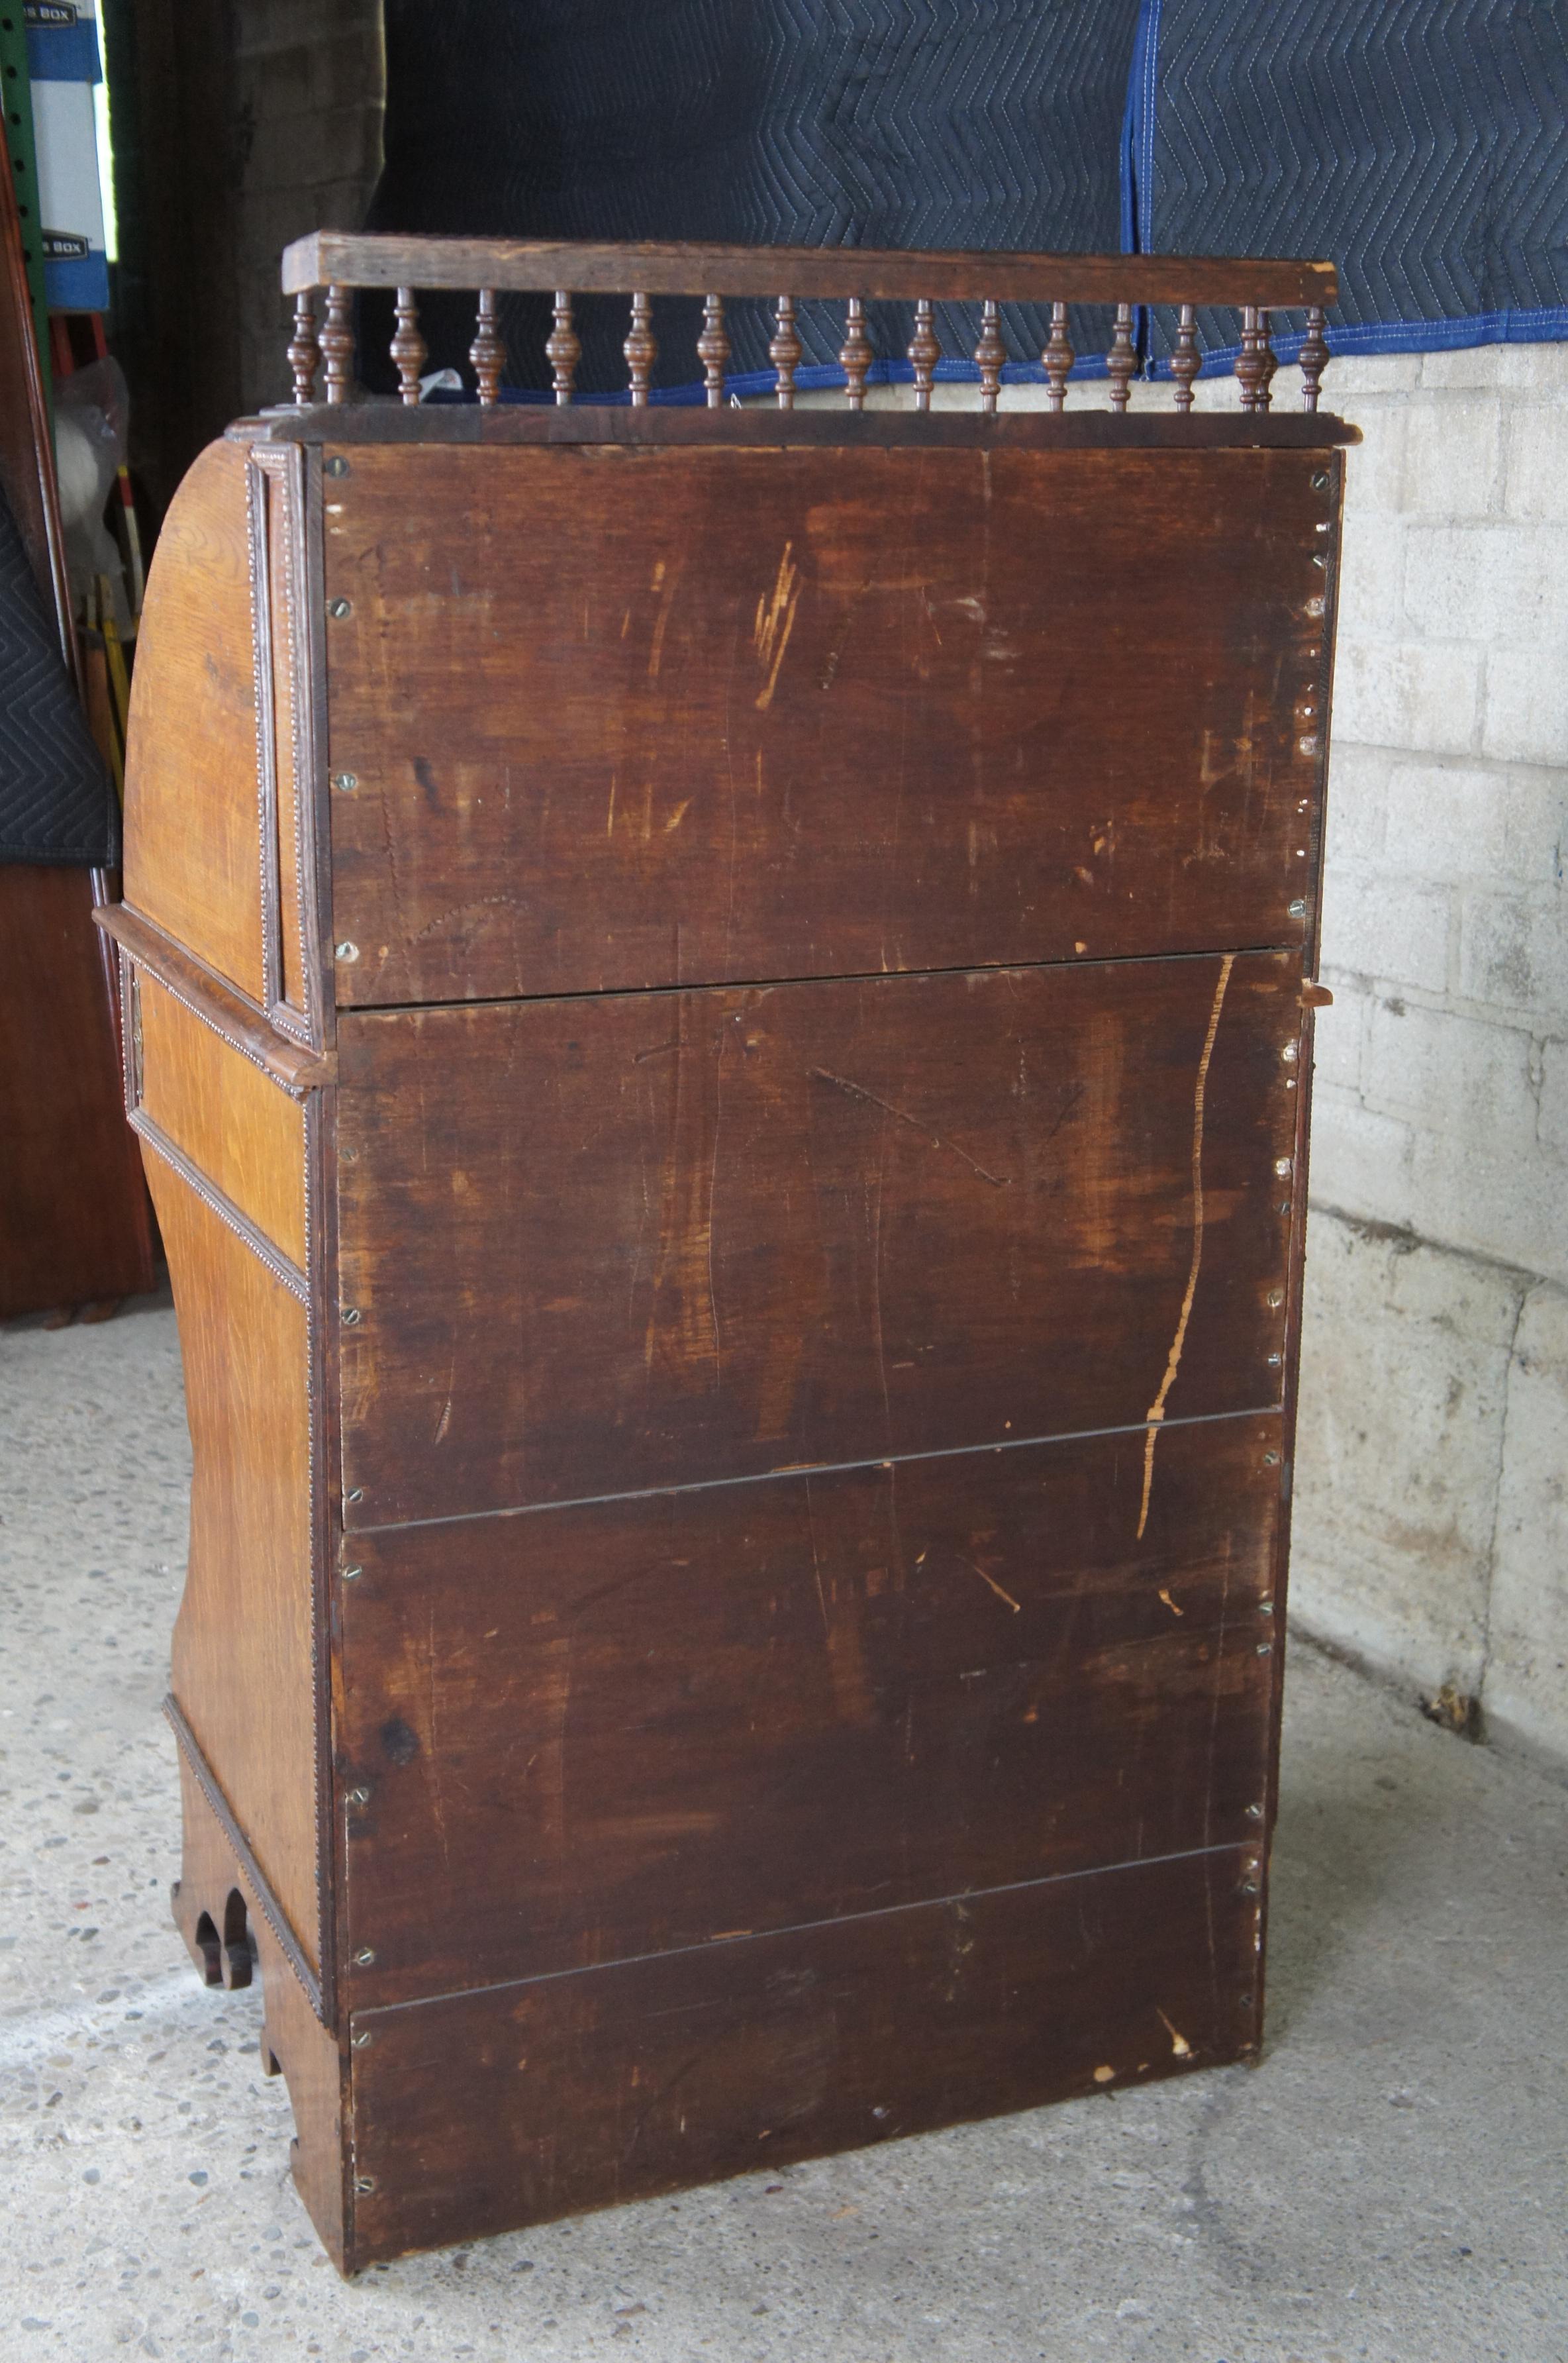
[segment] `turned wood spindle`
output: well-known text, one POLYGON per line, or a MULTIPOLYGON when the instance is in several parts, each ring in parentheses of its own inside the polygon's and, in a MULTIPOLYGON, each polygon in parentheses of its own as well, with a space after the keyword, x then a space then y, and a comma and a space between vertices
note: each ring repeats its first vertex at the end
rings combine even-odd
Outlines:
POLYGON ((1194 403, 1193 383, 1201 370, 1201 358, 1197 342, 1195 324, 1195 307, 1188 304, 1180 305, 1176 340, 1170 362, 1171 374, 1176 381, 1175 407, 1179 412, 1191 411, 1194 403))
POLYGON ((1055 413, 1064 410, 1067 382, 1077 358, 1067 328, 1067 305, 1064 301, 1052 304, 1050 335, 1042 354, 1042 365, 1047 380, 1047 407, 1055 413))
POLYGON ((427 356, 427 346, 419 331, 414 289, 399 285, 395 292, 395 329, 389 349, 399 374, 400 398, 404 405, 417 405, 421 398, 419 381, 422 367, 427 356))
POLYGON ((657 355, 657 345, 651 328, 651 302, 647 294, 633 292, 631 298, 631 326, 623 348, 628 369, 631 404, 635 407, 647 406, 652 371, 657 355))
POLYGON ((1129 406, 1131 381, 1136 372, 1137 359, 1132 334, 1132 307, 1129 303, 1118 304, 1112 343, 1107 358, 1107 366, 1110 385, 1110 402, 1113 411, 1125 412, 1129 406))
POLYGON ((1303 379, 1302 400, 1304 409, 1310 414, 1318 409, 1321 377, 1330 357, 1324 328, 1325 316, 1322 307, 1309 307, 1306 314, 1307 333, 1298 356, 1303 379))
POLYGON ((778 298, 776 308, 777 327, 768 347, 768 357, 777 373, 777 399, 778 407, 788 410, 793 409, 795 398, 794 377, 804 349, 796 327, 796 307, 793 296, 782 295, 778 298))
POLYGON ((497 327, 495 289, 480 288, 478 292, 478 315, 476 333, 468 356, 476 376, 480 406, 492 406, 498 402, 501 375, 505 362, 505 347, 497 327))
POLYGON ((558 405, 567 405, 572 403, 576 371, 581 355, 581 346, 573 326, 571 293, 568 291, 556 291, 554 295, 552 333, 546 342, 545 352, 552 366, 554 399, 558 405))
POLYGON ((320 357, 320 349, 316 338, 313 297, 308 290, 296 295, 293 338, 286 350, 293 375, 294 403, 301 407, 313 403, 315 376, 320 357))
POLYGON ((703 367, 707 406, 713 409, 722 405, 724 390, 724 371, 731 350, 731 345, 723 326, 723 304, 720 294, 709 294, 704 297, 703 324, 697 344, 697 352, 703 367))
POLYGON ((1007 358, 1006 348, 999 331, 998 304, 993 300, 984 299, 982 308, 982 325, 974 357, 981 380, 980 408, 985 415, 994 415, 997 411, 1001 372, 1007 358))
POLYGON ((1277 365, 1269 339, 1269 312, 1257 306, 1243 307, 1242 347, 1235 364, 1235 374, 1242 386, 1241 407, 1247 412, 1266 412, 1271 405, 1270 384, 1277 365))
POLYGON ((325 401, 331 405, 347 403, 351 387, 355 341, 351 323, 351 293, 348 288, 335 285, 327 287, 325 317, 319 340, 326 365, 325 401))
POLYGON ((933 305, 930 299, 918 299, 915 304, 914 330, 908 349, 908 358, 912 368, 915 391, 915 405, 918 411, 930 411, 935 365, 941 358, 941 347, 933 325, 933 305))
POLYGON ((845 372, 846 399, 851 409, 857 412, 864 409, 866 378, 874 357, 874 349, 865 328, 862 298, 853 296, 847 299, 845 338, 839 355, 840 364, 845 372))

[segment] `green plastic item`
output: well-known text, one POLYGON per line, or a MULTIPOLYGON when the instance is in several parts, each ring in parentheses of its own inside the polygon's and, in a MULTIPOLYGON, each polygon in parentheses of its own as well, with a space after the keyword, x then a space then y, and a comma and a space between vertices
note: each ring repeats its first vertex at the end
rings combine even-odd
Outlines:
POLYGON ((35 331, 46 402, 52 411, 52 391, 35 135, 24 14, 20 0, 0 0, 0 88, 3 92, 5 140, 15 186, 35 331))

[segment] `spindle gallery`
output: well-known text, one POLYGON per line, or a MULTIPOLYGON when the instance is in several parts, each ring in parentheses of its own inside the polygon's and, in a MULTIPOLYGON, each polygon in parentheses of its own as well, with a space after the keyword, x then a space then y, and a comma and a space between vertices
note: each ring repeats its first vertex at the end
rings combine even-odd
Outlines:
POLYGON ((1259 2043, 1297 1346, 1324 783, 1342 462, 1355 432, 1318 409, 1334 273, 1317 262, 504 244, 319 235, 288 250, 294 403, 240 423, 197 460, 167 518, 146 602, 127 764, 124 905, 99 914, 121 954, 129 1093, 174 1278, 194 1450, 190 1569, 172 1657, 186 1836, 175 1913, 201 1975, 263 1986, 265 2060, 288 2079, 304 2199, 341 2268, 986 2115, 1247 2058, 1259 2043), (467 399, 421 400, 437 332, 424 296, 474 296, 467 399), (616 298, 624 379, 582 387, 588 298, 616 298), (355 326, 360 290, 391 294, 391 348, 365 361, 355 326), (1232 353, 1241 406, 1199 408, 1194 383, 1216 349, 1232 353), (1277 342, 1300 359, 1302 409, 1270 404, 1277 342), (737 344, 767 383, 735 404, 737 344))

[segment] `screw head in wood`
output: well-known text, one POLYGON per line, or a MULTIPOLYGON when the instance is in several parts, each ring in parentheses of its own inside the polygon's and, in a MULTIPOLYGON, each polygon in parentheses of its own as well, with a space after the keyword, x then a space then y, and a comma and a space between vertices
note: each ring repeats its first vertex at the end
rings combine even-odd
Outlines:
POLYGON ((1292 1159, 1286 1157, 1275 1159, 1274 1170, 1278 1176, 1288 1176, 1292 1170, 1292 1159))
POLYGON ((336 960, 345 963, 352 963, 359 959, 359 947, 350 940, 344 940, 334 947, 336 960))
POLYGON ((375 2179, 371 2177, 356 2177, 354 2187, 357 2192, 362 2194, 372 2194, 377 2187, 375 2179))
POLYGON ((345 1500, 350 1503, 356 1503, 363 1500, 363 1489, 357 1487, 348 1491, 345 1496, 345 1500))
POLYGON ((1287 915, 1294 917, 1304 917, 1306 914, 1306 904, 1304 899, 1297 898, 1291 901, 1287 906, 1287 915))
POLYGON ((370 2030, 362 2030, 352 2036, 352 2047, 357 2049, 362 2049, 370 2047, 373 2041, 373 2033, 370 2030))
POLYGON ((1298 1057, 1298 1045, 1293 1041, 1288 1043, 1282 1048, 1281 1055, 1282 1060, 1286 1063, 1295 1063, 1298 1057))
POLYGON ((1277 1352, 1272 1352, 1266 1358, 1267 1367, 1276 1367, 1282 1364, 1282 1355, 1277 1352))
POLYGON ((1265 1615, 1273 1615, 1275 1609, 1275 1603, 1272 1598, 1265 1598, 1258 1603, 1259 1613, 1265 1615))
POLYGON ((362 1317, 359 1309, 353 1307, 344 1307, 342 1313, 342 1319, 345 1326, 359 1326, 362 1317))
POLYGON ((351 601, 343 597, 338 597, 329 601, 327 611, 331 617, 341 620, 349 616, 352 613, 351 601))
POLYGON ((1282 1290, 1276 1288, 1268 1292, 1266 1301, 1270 1308, 1277 1308, 1284 1303, 1284 1294, 1282 1290))
POLYGON ((357 775, 351 771, 343 771, 334 775, 333 785, 340 793, 350 793, 357 791, 359 783, 357 775))
MULTIPOLYGON (((369 1789, 361 1786, 350 1790, 347 1792, 346 1801, 349 1805, 359 1807, 369 1803, 370 1792, 369 1789)), ((363 1957, 356 1956, 358 1959, 363 1957)))
POLYGON ((1261 1821, 1264 1814, 1264 1806, 1260 1803, 1251 1803, 1245 1809, 1246 1819, 1256 1821, 1261 1821))
POLYGON ((1330 488, 1331 478, 1327 472, 1320 471, 1314 474, 1310 480, 1312 489, 1321 492, 1330 488))
POLYGON ((1260 1657, 1266 1657, 1273 1654, 1273 1642, 1264 1642, 1256 1645, 1255 1653, 1260 1657))
MULTIPOLYGON (((1279 1455, 1277 1451, 1270 1449, 1264 1452, 1263 1458, 1264 1466, 1275 1466, 1278 1464, 1279 1455)), ((359 1572, 358 1569, 352 1572, 359 1572)))
POLYGON ((364 1947, 356 1951, 353 1957, 355 1965, 366 1967, 375 1964, 376 1955, 373 1947, 364 1947))
POLYGON ((358 1565, 342 1570, 341 1580, 347 1581, 357 1580, 362 1575, 363 1570, 361 1566, 358 1565))
POLYGON ((332 454, 324 461, 324 472, 330 477, 340 478, 349 473, 349 463, 346 458, 339 454, 332 454))

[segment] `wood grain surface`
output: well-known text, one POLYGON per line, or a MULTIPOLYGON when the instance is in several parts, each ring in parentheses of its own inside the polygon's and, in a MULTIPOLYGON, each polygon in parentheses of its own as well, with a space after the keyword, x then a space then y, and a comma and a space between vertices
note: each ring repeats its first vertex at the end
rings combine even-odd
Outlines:
POLYGON ((355 2201, 352 2254, 359 2265, 411 2248, 481 2235, 1051 2100, 1091 2094, 1237 2058, 1256 2040, 1258 1903, 1244 1852, 1228 1849, 901 1910, 354 2017, 355 2201))
POLYGON ((303 1270, 306 1260, 304 1110, 301 1103, 144 970, 138 976, 140 1028, 141 1107, 168 1137, 293 1263, 303 1270))
POLYGON ((127 738, 124 893, 127 903, 259 1004, 263 1001, 260 832, 244 446, 226 440, 207 447, 188 472, 165 518, 152 562, 139 632, 127 738))
POLYGON ((341 1775, 359 1801, 347 1816, 349 1953, 374 1952, 348 1973, 358 2009, 884 1908, 1258 1836, 1267 1784, 1280 1420, 1272 1414, 1173 1427, 1163 1438, 1148 1529, 1137 1537, 1144 1441, 1141 1433, 364 1536, 354 1542, 360 1572, 342 1592, 341 1775))
POLYGON ((1293 1150, 1299 960, 1287 952, 356 1015, 338 1026, 344 1515, 355 1527, 1128 1425, 1266 1406, 1280 1401, 1289 1193, 1273 1169, 1293 1150))
POLYGON ((356 784, 331 798, 337 999, 353 1006, 1302 942, 1327 695, 1326 570, 1338 475, 1312 452, 580 449, 490 450, 436 447, 345 450, 326 511, 330 772, 356 784))
POLYGON ((224 1221, 156 1157, 148 1158, 149 1175, 169 1262, 180 1328, 193 1453, 190 1554, 171 1654, 173 1692, 310 1965, 321 1969, 317 1836, 317 1743, 312 1603, 311 1485, 306 1310, 224 1221))

